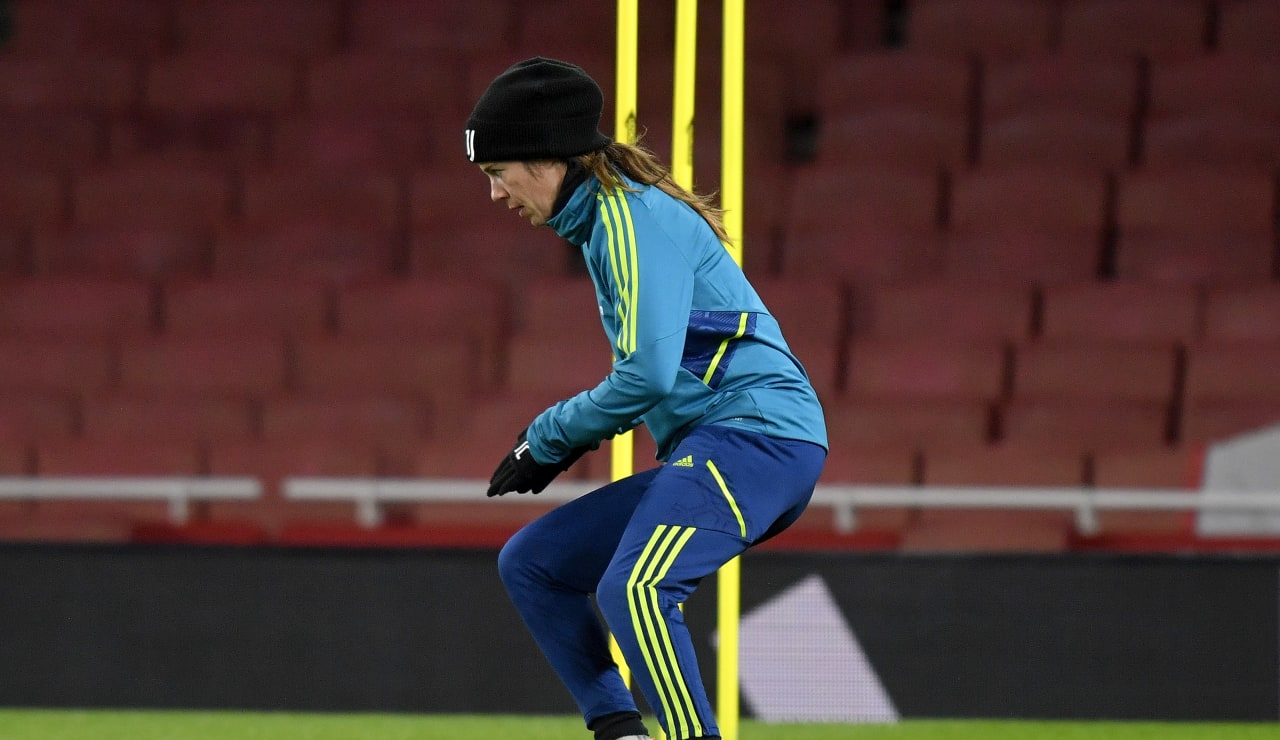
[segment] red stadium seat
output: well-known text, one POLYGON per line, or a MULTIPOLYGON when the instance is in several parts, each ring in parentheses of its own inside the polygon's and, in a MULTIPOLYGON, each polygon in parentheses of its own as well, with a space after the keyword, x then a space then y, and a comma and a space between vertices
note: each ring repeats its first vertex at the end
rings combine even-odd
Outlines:
POLYGON ((499 285, 485 281, 458 277, 442 279, 424 278, 401 280, 371 280, 342 286, 337 295, 337 329, 340 333, 366 337, 411 337, 425 339, 443 336, 470 337, 485 333, 500 334, 506 332, 506 298, 499 285))
POLYGON ((244 218, 250 222, 268 222, 281 217, 313 217, 388 228, 399 222, 402 197, 397 180, 390 174, 376 171, 358 172, 307 171, 295 169, 274 168, 270 170, 247 173, 244 184, 243 203, 244 218))
POLYGON ((960 116, 942 117, 924 110, 872 109, 858 112, 833 113, 822 120, 816 143, 816 162, 845 169, 869 166, 905 166, 923 169, 958 168, 968 161, 969 136, 967 120, 960 116))
POLYGON ((1061 46, 1073 52, 1088 55, 1126 57, 1141 55, 1156 59, 1189 57, 1205 52, 1208 23, 1208 6, 1198 0, 1066 0, 1061 9, 1061 46))
POLYGON ((132 162, 163 161, 169 164, 188 163, 193 166, 213 166, 229 164, 247 166, 263 161, 270 152, 271 124, 265 117, 220 111, 183 111, 179 112, 146 110, 109 122, 109 157, 115 162, 132 162))
POLYGON ((284 387, 288 371, 284 341, 271 337, 188 336, 184 337, 131 340, 122 346, 119 371, 121 388, 133 392, 256 395, 272 393, 284 387))
POLYGON ((1181 433, 1183 442, 1193 445, 1205 445, 1280 424, 1280 400, 1261 398, 1233 399, 1189 398, 1184 406, 1181 433))
POLYGON ((1027 336, 1032 325, 1032 292, 1027 288, 1016 284, 975 282, 962 280, 917 281, 871 285, 856 293, 854 307, 855 331, 881 337, 925 337, 968 338, 982 340, 1021 339, 1027 336))
POLYGON ((247 399, 214 395, 194 394, 114 394, 93 394, 83 401, 82 434, 89 439, 106 441, 124 438, 195 442, 217 439, 248 439, 256 434, 256 424, 252 405, 247 399))
POLYGON ((307 56, 324 54, 335 49, 340 31, 340 3, 335 0, 288 0, 265 3, 248 0, 181 0, 176 9, 176 33, 184 48, 202 50, 230 50, 241 52, 307 56))
MULTIPOLYGON (((36 444, 36 473, 41 476, 179 476, 187 477, 201 475, 203 464, 198 445, 169 438, 130 436, 107 439, 49 439, 36 444)), ((26 529, 32 534, 59 538, 124 540, 130 529, 140 523, 162 524, 170 520, 170 504, 166 501, 134 500, 126 497, 100 500, 76 500, 44 499, 36 502, 26 529)))
POLYGON ((1038 444, 1076 444, 1087 450, 1109 449, 1118 446, 1158 446, 1169 438, 1170 404, 1168 400, 1158 401, 1107 399, 1088 399, 1060 397, 1052 399, 1014 399, 1005 404, 1001 413, 1001 438, 1008 442, 1021 445, 1038 444))
MULTIPOLYGON (((11 476, 29 475, 27 456, 21 446, 13 443, 6 443, 0 446, 0 475, 11 476)), ((0 519, 5 519, 16 514, 21 514, 27 507, 24 502, 7 502, 0 502, 0 519)))
POLYGON ((289 60, 270 55, 225 51, 208 51, 157 58, 149 63, 146 76, 146 105, 161 111, 187 112, 206 111, 234 111, 244 113, 277 113, 285 111, 295 103, 297 84, 295 65, 289 60))
POLYGON ((803 279, 823 278, 843 281, 848 283, 903 280, 937 274, 943 254, 942 234, 932 230, 921 231, 885 225, 835 227, 819 224, 795 225, 788 230, 780 250, 781 273, 787 277, 803 279))
POLYGON ((835 231, 847 228, 875 225, 917 232, 924 232, 936 228, 939 222, 940 183, 935 171, 929 168, 895 167, 850 169, 834 166, 816 165, 797 171, 785 225, 788 234, 818 228, 835 231))
POLYGON ((224 279, 180 279, 165 283, 163 293, 164 331, 171 335, 197 335, 204 334, 285 336, 319 334, 329 329, 330 292, 327 285, 318 280, 303 278, 288 279, 244 276, 224 279))
POLYGON ((94 224, 160 224, 190 227, 216 223, 228 214, 231 195, 231 181, 228 172, 212 167, 194 167, 189 164, 140 163, 123 167, 97 168, 82 171, 73 179, 72 190, 74 218, 80 222, 94 224))
MULTIPOLYGON (((308 65, 305 80, 306 98, 317 111, 363 114, 392 112, 446 115, 459 127, 475 101, 465 96, 466 65, 464 59, 447 53, 432 54, 416 53, 411 55, 374 51, 356 51, 317 58, 308 65)), ((458 156, 464 151, 460 130, 456 139, 458 156)))
POLYGON ((217 232, 213 249, 213 275, 219 278, 256 277, 322 279, 337 283, 374 278, 385 278, 402 268, 404 250, 397 229, 386 225, 355 224, 345 219, 332 219, 320 216, 284 216, 253 224, 234 224, 225 226, 217 232))
POLYGON ((927 553, 966 552, 1042 552, 1054 553, 1067 551, 1070 547, 1074 523, 1071 514, 1058 511, 1021 511, 943 509, 921 511, 902 532, 899 548, 902 552, 927 553))
POLYGON ((1100 236, 1082 232, 1071 234, 1052 234, 1034 227, 1023 226, 982 233, 965 233, 953 231, 945 236, 941 273, 952 279, 1018 285, 1069 283, 1097 278, 1102 248, 1100 236))
MULTIPOLYGON (((38 474, 42 476, 193 476, 202 474, 203 463, 198 445, 190 441, 135 436, 104 439, 49 439, 36 444, 38 474)), ((67 505, 71 502, 45 502, 50 507, 67 505)), ((168 505, 161 503, 156 507, 162 509, 168 505)))
MULTIPOLYGON (((1089 130, 1074 133, 1061 127, 1052 133, 1069 141, 1089 142, 1092 137, 1111 136, 1115 127, 1126 125, 1137 110, 1139 100, 1138 67, 1131 59, 1100 58, 1092 55, 1056 52, 1014 59, 1001 59, 990 62, 984 67, 982 105, 985 142, 991 135, 987 127, 1005 128, 1002 134, 1012 142, 1017 142, 1018 122, 1054 121, 1054 116, 1069 126, 1073 121, 1086 124, 1089 130)), ((991 146, 984 146, 983 158, 999 156, 1000 152, 991 146)), ((1038 129, 1029 128, 1022 138, 1029 141, 1038 129)), ((1094 140, 1111 147, 1116 144, 1105 137, 1094 140)))
POLYGON ((1275 128, 1273 118, 1246 114, 1235 110, 1207 110, 1185 113, 1153 116, 1148 120, 1144 134, 1143 162, 1154 167, 1205 166, 1265 171, 1280 163, 1280 137, 1275 128))
POLYGON ((907 449, 940 443, 977 445, 989 441, 992 429, 992 409, 990 403, 982 399, 882 398, 837 397, 824 400, 824 408, 829 438, 833 449, 850 447, 860 449, 888 446, 907 449))
POLYGON ((307 394, 328 395, 355 394, 381 396, 401 396, 429 401, 437 418, 450 419, 466 413, 473 395, 487 390, 492 371, 482 367, 479 343, 470 340, 441 338, 414 343, 403 339, 371 339, 347 337, 302 339, 296 345, 296 390, 307 394))
POLYGON ((979 169, 957 176, 952 186, 945 264, 946 274, 956 278, 988 278, 1016 282, 1058 282, 1095 276, 1099 266, 1108 192, 1103 175, 1083 169, 1017 165, 999 168, 979 169))
POLYGON ((114 370, 117 359, 113 350, 105 341, 79 338, 57 339, 34 337, 0 338, 0 389, 7 393, 61 393, 95 391, 107 388, 114 382, 114 370))
POLYGON ((831 441, 831 449, 819 481, 824 484, 909 485, 918 483, 920 474, 919 455, 915 445, 872 442, 864 445, 836 438, 831 441))
POLYGON ((772 277, 765 277, 753 280, 753 285, 771 313, 779 323, 785 336, 789 341, 807 338, 835 345, 847 330, 849 318, 843 288, 838 281, 821 279, 792 279, 772 277))
POLYGON ((940 193, 939 179, 932 170, 844 168, 817 166, 797 173, 785 217, 780 255, 782 274, 788 277, 862 280, 914 276, 929 268, 937 257, 937 233, 940 193))
POLYGON ((140 221, 131 223, 123 218, 112 223, 72 224, 41 229, 33 237, 31 261, 37 274, 53 276, 73 276, 77 278, 156 279, 207 274, 210 267, 210 235, 203 227, 195 223, 185 224, 158 213, 138 217, 140 221))
POLYGON ((926 339, 876 339, 854 337, 846 359, 847 377, 846 391, 852 398, 943 399, 991 400, 999 397, 1004 387, 1006 358, 1002 342, 926 339))
POLYGON ((9 454, 13 456, 5 460, 0 460, 0 475, 7 468, 14 475, 18 468, 6 464, 21 460, 22 446, 25 442, 38 439, 68 437, 72 436, 78 428, 77 405, 69 395, 53 395, 11 392, 6 389, 0 396, 0 444, 0 459, 9 454))
POLYGON ((1260 344, 1243 342, 1220 343, 1203 341, 1188 348, 1188 354, 1185 387, 1186 399, 1189 404, 1207 401, 1280 401, 1280 374, 1274 371, 1280 361, 1280 345, 1273 343, 1260 344))
POLYGON ((430 435, 433 421, 443 427, 440 432, 447 433, 450 422, 448 418, 432 419, 429 406, 423 399, 363 394, 335 393, 319 395, 277 395, 267 398, 262 405, 262 436, 270 442, 284 441, 311 436, 356 442, 420 441, 430 435))
POLYGON ((0 111, 0 126, 7 134, 0 138, 0 162, 9 167, 55 170, 89 165, 97 160, 99 156, 102 122, 83 115, 74 113, 51 113, 40 111, 7 111, 0 111))
POLYGON ((1218 4, 1219 11, 1217 37, 1217 48, 1223 52, 1254 54, 1275 58, 1276 52, 1274 29, 1280 26, 1280 8, 1271 0, 1232 0, 1218 4))
POLYGON ((36 277, 0 281, 0 333, 6 336, 40 338, 105 338, 146 334, 152 330, 156 318, 150 288, 144 281, 90 277, 36 277))
POLYGON ((1236 172, 1207 167, 1194 168, 1156 169, 1127 173, 1120 178, 1117 206, 1117 218, 1121 238, 1161 234, 1208 238, 1215 235, 1267 242, 1273 235, 1275 181, 1270 172, 1236 172))
POLYGON ((1016 349, 1013 389, 1013 398, 1032 400, 1059 399, 1063 400, 1128 401, 1167 403, 1173 398, 1175 374, 1175 353, 1171 344, 1153 343, 1118 342, 1084 338, 1069 339, 1048 339, 1022 344, 1016 349))
POLYGON ((176 44, 171 31, 171 9, 168 4, 145 0, 121 0, 107 3, 91 2, 66 3, 33 1, 15 3, 13 25, 16 30, 10 43, 13 51, 23 55, 73 56, 82 53, 108 57, 125 58, 171 52, 176 44))
POLYGON ((513 300, 512 331, 518 335, 551 341, 569 337, 586 341, 596 340, 602 348, 606 347, 595 290, 589 277, 583 275, 575 277, 535 277, 517 288, 513 300))
POLYGON ((549 403, 595 387, 610 373, 612 365, 611 349, 602 332, 597 331, 586 335, 565 335, 558 338, 521 334, 513 336, 509 342, 505 386, 518 394, 544 394, 549 403))
POLYGON ((1101 235, 1108 198, 1106 180, 1096 172, 1040 166, 1011 166, 1002 168, 984 168, 956 176, 952 184, 950 226, 953 231, 964 234, 996 233, 1005 230, 1033 230, 1056 234, 1101 235))
POLYGON ((837 281, 826 279, 761 278, 753 281, 754 286, 781 327, 790 348, 804 366, 819 394, 825 397, 838 390, 841 348, 848 324, 847 309, 842 287, 837 281))
POLYGON ((923 483, 927 485, 950 486, 1021 486, 1076 487, 1084 484, 1085 460, 1082 448, 1074 444, 1020 445, 1007 443, 994 445, 972 445, 936 444, 925 449, 923 483))
POLYGON ((200 521, 215 524, 250 523, 275 536, 289 523, 317 521, 349 523, 355 522, 355 505, 348 501, 303 502, 285 499, 282 482, 289 477, 371 477, 379 473, 378 453, 372 445, 354 443, 350 440, 310 436, 267 444, 261 441, 223 443, 212 446, 209 453, 210 474, 220 476, 252 476, 264 481, 264 493, 259 499, 251 501, 210 501, 202 506, 200 521))
POLYGON ((913 51, 960 56, 1006 57, 1036 55, 1048 49, 1054 18, 1052 3, 1020 0, 925 0, 911 5, 907 29, 907 44, 913 51))
POLYGON ((468 224, 459 223, 436 226, 417 227, 412 236, 409 270, 411 276, 432 278, 461 276, 514 284, 536 277, 562 276, 582 269, 581 250, 562 239, 552 229, 535 229, 526 222, 515 221, 513 215, 499 210, 494 205, 495 211, 468 224))
POLYGON ((1155 121, 1165 116, 1213 111, 1233 112, 1243 116, 1273 120, 1280 112, 1280 60, 1275 57, 1273 48, 1269 47, 1264 53, 1233 53, 1229 51, 1154 64, 1150 69, 1149 114, 1155 121))
POLYGON ((832 59, 819 70, 817 112, 824 121, 846 114, 880 110, 899 110, 912 111, 947 120, 962 120, 970 113, 972 73, 968 66, 949 56, 905 51, 845 54, 832 59))
POLYGON ((1206 169, 1214 168, 1269 173, 1280 160, 1280 140, 1275 131, 1274 121, 1280 113, 1280 62, 1273 55, 1228 52, 1153 65, 1150 74, 1150 101, 1143 141, 1143 158, 1148 166, 1162 170, 1183 167, 1206 169))
POLYGON ((832 59, 822 68, 817 79, 816 112, 819 118, 816 161, 846 166, 874 164, 933 168, 959 165, 967 161, 972 105, 971 72, 967 65, 943 56, 895 52, 883 53, 846 54, 832 59))
POLYGON ((448 278, 431 277, 402 280, 373 280, 357 282, 342 286, 337 296, 336 327, 340 334, 354 338, 400 339, 415 342, 429 342, 443 337, 472 340, 479 346, 484 370, 495 372, 508 328, 508 298, 498 284, 463 276, 448 278))
MULTIPOLYGON (((338 110, 306 113, 278 119, 272 142, 273 155, 276 161, 292 170, 329 171, 394 171, 427 165, 433 152, 440 151, 445 142, 437 142, 433 127, 420 116, 397 113, 371 114, 364 112, 338 110)), ((457 137, 450 137, 448 144, 455 155, 458 150, 457 137)))
POLYGON ((1199 234, 1188 237, 1169 234, 1137 235, 1123 239, 1116 247, 1115 276, 1122 280, 1143 283, 1216 284, 1259 283, 1271 280, 1274 246, 1268 241, 1229 235, 1199 234))
POLYGON ((353 47, 385 50, 447 52, 458 56, 477 55, 499 51, 506 41, 505 35, 494 30, 510 28, 514 22, 515 6, 500 0, 437 0, 428 4, 411 0, 358 0, 352 6, 349 33, 353 47))
POLYGON ((1259 284, 1228 286, 1218 286, 1209 289, 1206 294, 1204 313, 1204 336, 1207 340, 1280 342, 1280 293, 1276 286, 1259 284))
POLYGON ((1160 445, 1156 446, 1109 447, 1095 451, 1093 458, 1093 484, 1100 488, 1194 488, 1200 485, 1202 456, 1198 450, 1160 445))
POLYGON ((45 56, 31 57, 11 55, 0 59, 0 77, 7 81, 0 95, 0 108, 21 110, 122 112, 133 104, 137 73, 136 65, 123 59, 45 56))
POLYGON ((1197 331, 1198 297, 1193 285, 1166 285, 1132 282, 1083 283, 1049 286, 1044 290, 1042 332, 1046 338, 1108 340, 1143 342, 1173 342, 1193 338, 1197 331))
POLYGON ((1125 166, 1129 160, 1131 125, 1128 119, 1079 110, 1042 110, 1014 112, 986 120, 983 126, 978 159, 983 165, 1001 166, 1039 164, 1096 171, 1125 166))

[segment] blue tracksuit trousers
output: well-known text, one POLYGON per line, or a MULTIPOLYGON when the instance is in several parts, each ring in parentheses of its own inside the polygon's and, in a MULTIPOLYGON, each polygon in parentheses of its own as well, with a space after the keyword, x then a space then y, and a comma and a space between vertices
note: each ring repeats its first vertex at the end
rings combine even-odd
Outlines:
POLYGON ((691 432, 662 466, 612 483, 562 506, 526 526, 505 545, 499 557, 499 571, 514 604, 544 654, 572 694, 587 721, 616 712, 633 711, 637 708, 608 651, 607 633, 590 601, 592 594, 651 708, 672 740, 719 735, 697 665, 693 645, 679 607, 705 577, 750 546, 776 534, 797 519, 809 501, 825 460, 825 448, 808 442, 778 439, 724 426, 708 425, 691 432))

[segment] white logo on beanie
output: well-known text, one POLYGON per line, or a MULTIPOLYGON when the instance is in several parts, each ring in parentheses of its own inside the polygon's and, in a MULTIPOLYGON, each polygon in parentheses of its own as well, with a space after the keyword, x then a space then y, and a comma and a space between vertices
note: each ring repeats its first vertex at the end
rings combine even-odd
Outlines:
POLYGON ((475 160, 475 148, 474 144, 475 134, 476 133, 474 129, 467 129, 465 133, 466 148, 468 160, 474 162, 475 160))

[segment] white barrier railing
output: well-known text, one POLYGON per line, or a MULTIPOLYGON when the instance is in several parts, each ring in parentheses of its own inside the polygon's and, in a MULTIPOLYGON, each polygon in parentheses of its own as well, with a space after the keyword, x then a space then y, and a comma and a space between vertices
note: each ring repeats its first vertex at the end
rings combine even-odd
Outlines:
POLYGON ((44 477, 0 477, 0 500, 54 499, 59 500, 85 500, 104 499, 127 500, 160 500, 169 502, 169 520, 178 525, 189 520, 190 502, 201 500, 252 500, 261 496, 262 484, 258 479, 250 477, 44 477))
MULTIPOLYGON (((846 533, 856 529, 856 509, 911 507, 936 508, 981 508, 1015 510, 1064 510, 1074 513, 1077 529, 1084 534, 1097 533, 1099 510, 1280 512, 1280 491, 1211 491, 1188 489, 1107 489, 1032 487, 819 485, 810 506, 832 509, 837 530, 846 533)), ((284 482, 285 497, 302 500, 350 500, 356 504, 358 521, 365 527, 377 526, 382 520, 381 504, 396 502, 474 502, 484 500, 483 492, 487 484, 481 480, 292 477, 284 482)), ((505 504, 568 501, 598 487, 602 482, 565 482, 556 484, 537 496, 511 494, 491 500, 505 504)))
MULTIPOLYGON (((810 506, 832 510, 837 531, 847 533, 856 530, 859 508, 978 508, 1012 510, 1055 510, 1072 512, 1079 532, 1090 535, 1098 530, 1098 513, 1105 510, 1257 513, 1280 514, 1280 491, 1242 491, 1142 488, 1114 488, 1104 489, 1045 487, 819 485, 810 506)), ((488 501, 496 505, 562 503, 602 486, 600 481, 566 481, 557 483, 537 496, 514 494, 487 500, 482 493, 488 484, 478 479, 419 479, 319 477, 294 477, 284 480, 284 496, 297 500, 352 501, 360 526, 375 527, 383 521, 383 503, 462 502, 488 501)), ((179 524, 188 521, 191 502, 205 500, 252 500, 262 496, 263 484, 254 477, 0 477, 0 500, 54 499, 59 500, 86 500, 103 499, 168 501, 170 520, 179 524)))

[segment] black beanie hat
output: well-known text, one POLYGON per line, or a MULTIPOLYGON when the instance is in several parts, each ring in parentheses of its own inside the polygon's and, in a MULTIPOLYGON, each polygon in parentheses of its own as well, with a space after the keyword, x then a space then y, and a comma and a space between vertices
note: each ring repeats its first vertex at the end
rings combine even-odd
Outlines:
POLYGON ((611 139, 598 130, 603 104, 603 95, 599 86, 582 68, 567 62, 539 57, 516 63, 494 79, 477 103, 466 123, 466 147, 468 159, 473 162, 524 161, 569 158, 600 149, 611 143, 611 139))

